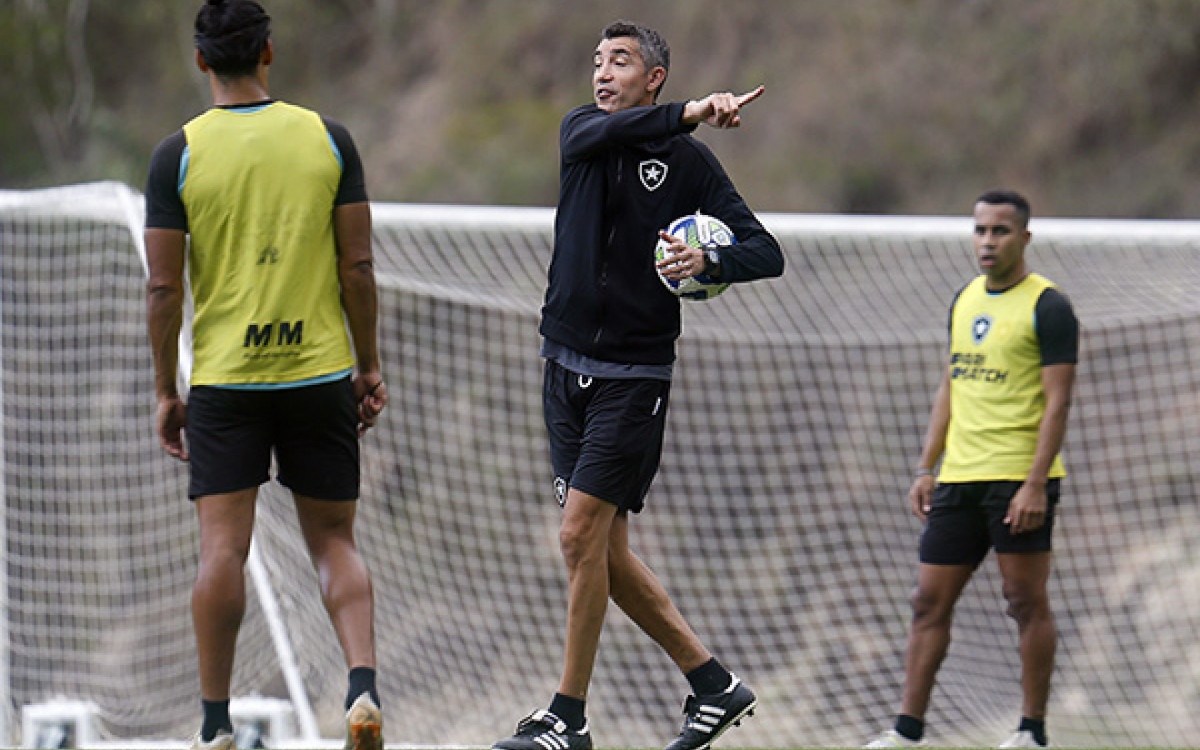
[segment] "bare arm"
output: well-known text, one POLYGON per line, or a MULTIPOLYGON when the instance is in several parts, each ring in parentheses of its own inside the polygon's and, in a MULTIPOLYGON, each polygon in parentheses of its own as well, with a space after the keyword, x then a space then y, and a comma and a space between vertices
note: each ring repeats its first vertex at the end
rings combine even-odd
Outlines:
POLYGON ((362 202, 336 206, 334 210, 334 223, 338 255, 338 271, 342 303, 355 351, 356 369, 353 384, 359 412, 361 434, 374 424, 375 420, 387 403, 386 387, 383 382, 378 349, 377 326, 378 308, 371 239, 371 217, 369 203, 362 202))
POLYGON ((186 253, 186 234, 180 230, 149 228, 144 232, 149 273, 146 306, 148 332, 153 356, 155 392, 157 400, 157 428, 162 446, 170 455, 186 461, 188 457, 183 441, 183 429, 186 424, 186 408, 177 390, 178 339, 182 323, 184 288, 183 277, 186 253))
POLYGON ((1061 450, 1065 435, 1070 402, 1075 378, 1076 365, 1069 363, 1044 366, 1041 370, 1041 377, 1045 399, 1045 410, 1039 428, 1034 458, 1027 478, 1010 503, 1008 515, 1005 520, 1014 534, 1037 529, 1044 523, 1047 504, 1045 489, 1052 463, 1061 450))
POLYGON ((933 473, 934 468, 944 451, 951 413, 951 393, 948 370, 944 370, 942 379, 935 397, 921 455, 917 467, 917 472, 909 492, 909 496, 912 512, 923 522, 931 508, 932 492, 935 483, 933 473))

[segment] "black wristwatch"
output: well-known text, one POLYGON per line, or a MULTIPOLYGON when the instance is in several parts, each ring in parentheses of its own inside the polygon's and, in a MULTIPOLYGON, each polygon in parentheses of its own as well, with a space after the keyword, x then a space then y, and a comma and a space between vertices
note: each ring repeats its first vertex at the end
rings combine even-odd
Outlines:
POLYGON ((716 248, 711 247, 704 249, 704 255, 706 263, 704 273, 711 278, 719 278, 721 265, 720 260, 720 254, 716 248))

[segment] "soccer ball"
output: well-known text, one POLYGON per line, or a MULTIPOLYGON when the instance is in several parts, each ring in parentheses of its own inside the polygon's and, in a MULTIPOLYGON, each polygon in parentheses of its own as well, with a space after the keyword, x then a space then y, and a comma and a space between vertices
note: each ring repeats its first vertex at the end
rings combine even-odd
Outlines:
MULTIPOLYGON (((682 240, 689 246, 702 248, 727 246, 736 244, 736 239, 732 231, 720 219, 698 212, 675 219, 665 231, 672 236, 682 240)), ((720 294, 731 285, 717 281, 703 273, 698 275, 680 280, 672 280, 660 273, 659 277, 669 291, 684 299, 698 301, 708 300, 720 294)), ((656 263, 664 259, 668 253, 669 243, 660 237, 655 249, 655 259, 656 263)))

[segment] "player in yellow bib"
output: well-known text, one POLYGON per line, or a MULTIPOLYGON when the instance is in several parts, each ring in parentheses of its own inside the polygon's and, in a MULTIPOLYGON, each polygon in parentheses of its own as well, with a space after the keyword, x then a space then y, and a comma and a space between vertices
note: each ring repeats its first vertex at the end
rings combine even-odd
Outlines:
POLYGON ((1064 437, 1078 354, 1078 323, 1067 298, 1047 279, 1028 270, 1023 255, 1032 235, 1027 228, 1031 209, 1026 199, 1011 191, 989 191, 975 203, 974 251, 983 273, 962 289, 954 300, 949 317, 950 351, 909 497, 914 514, 926 524, 920 540, 920 563, 905 663, 906 674, 901 711, 894 726, 866 747, 901 747, 922 744, 924 720, 938 670, 948 650, 954 606, 968 581, 989 550, 995 548, 1009 614, 1018 624, 1023 704, 1017 731, 999 747, 1044 747, 1047 743, 1045 720, 1057 635, 1046 589, 1051 563, 1051 533, 1064 465, 1059 454, 1064 437), (941 460, 935 487, 933 471, 941 460))
POLYGON ((289 383, 349 372, 354 363, 342 313, 332 212, 343 173, 340 155, 322 118, 309 110, 278 101, 257 106, 211 109, 183 126, 189 156, 180 194, 191 235, 190 275, 195 306, 192 385, 267 384, 289 383))
POLYGON ((162 141, 152 157, 146 193, 147 315, 154 360, 158 434, 168 454, 190 462, 189 496, 194 500, 200 527, 200 559, 192 595, 203 717, 193 748, 232 750, 234 742, 229 702, 236 643, 245 604, 244 568, 252 537, 258 486, 268 480, 273 456, 281 483, 292 491, 303 536, 318 573, 323 599, 350 671, 346 702, 347 748, 382 750, 382 722, 375 676, 376 661, 371 580, 352 533, 359 490, 359 438, 387 404, 377 345, 377 305, 370 236, 370 212, 359 154, 344 127, 313 112, 269 98, 266 73, 273 58, 269 16, 255 0, 207 0, 195 20, 196 62, 209 79, 214 106, 162 141), (194 307, 190 388, 186 405, 176 387, 179 340, 187 270, 194 307))

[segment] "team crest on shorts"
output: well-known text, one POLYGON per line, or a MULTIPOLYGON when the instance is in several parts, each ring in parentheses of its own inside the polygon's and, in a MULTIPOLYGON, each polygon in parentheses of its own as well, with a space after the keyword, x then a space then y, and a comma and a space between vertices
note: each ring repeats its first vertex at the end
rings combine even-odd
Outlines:
POLYGON ((980 314, 974 320, 972 326, 972 337, 975 344, 977 345, 981 344, 991 330, 993 323, 993 319, 990 315, 984 314, 980 314))
POLYGON ((565 507, 565 501, 567 490, 567 481, 562 477, 556 477, 554 481, 554 490, 557 502, 561 507, 565 507))
POLYGON ((640 162, 639 167, 639 174, 640 180, 644 187, 649 191, 653 191, 662 186, 665 181, 668 170, 668 165, 657 159, 651 159, 640 162))

